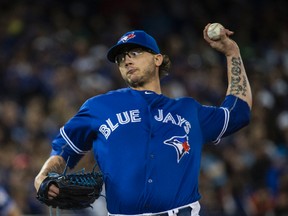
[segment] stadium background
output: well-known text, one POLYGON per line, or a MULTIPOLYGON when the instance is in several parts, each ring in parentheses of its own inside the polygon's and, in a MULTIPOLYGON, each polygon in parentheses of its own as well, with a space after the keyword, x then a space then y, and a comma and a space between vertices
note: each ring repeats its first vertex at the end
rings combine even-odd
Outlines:
MULTIPOLYGON (((226 76, 225 59, 206 44, 202 37, 202 31, 207 22, 219 22, 236 33, 233 37, 239 44, 253 92, 254 101, 251 124, 240 132, 222 141, 216 148, 210 145, 204 146, 200 186, 203 215, 244 216, 288 216, 288 49, 288 1, 282 0, 204 0, 200 1, 180 0, 123 0, 55 1, 49 0, 27 1, 14 1, 2 0, 0 4, 0 182, 8 191, 21 209, 24 215, 47 215, 47 208, 37 202, 33 184, 34 178, 50 151, 50 143, 60 127, 76 112, 81 104, 89 97, 113 89, 125 86, 115 66, 106 60, 106 51, 124 32, 134 29, 143 29, 155 36, 163 52, 169 55, 172 61, 172 68, 170 76, 163 80, 164 94, 174 97, 183 96, 191 96, 205 104, 219 105, 226 92, 226 76)), ((88 168, 94 165, 91 155, 87 155, 79 166, 88 168)), ((93 215, 101 215, 96 207, 93 215)))

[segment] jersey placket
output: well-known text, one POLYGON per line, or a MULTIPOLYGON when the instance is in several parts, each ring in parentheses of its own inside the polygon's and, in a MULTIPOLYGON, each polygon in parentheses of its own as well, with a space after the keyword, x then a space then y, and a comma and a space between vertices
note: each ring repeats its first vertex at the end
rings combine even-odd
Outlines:
POLYGON ((155 110, 155 99, 147 106, 147 116, 149 120, 149 124, 148 125, 149 129, 149 133, 147 143, 147 156, 146 161, 147 159, 146 174, 145 195, 145 207, 144 205, 145 210, 148 210, 150 206, 151 202, 151 198, 153 197, 153 193, 155 193, 155 184, 157 184, 157 176, 153 174, 154 165, 156 156, 154 151, 155 147, 153 145, 155 136, 154 135, 154 128, 155 130, 154 124, 156 123, 154 120, 154 114, 153 110, 155 110))

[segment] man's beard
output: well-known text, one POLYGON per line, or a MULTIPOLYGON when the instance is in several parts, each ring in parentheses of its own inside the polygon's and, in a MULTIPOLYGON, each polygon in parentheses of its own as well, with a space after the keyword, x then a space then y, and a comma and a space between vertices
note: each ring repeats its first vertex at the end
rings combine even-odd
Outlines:
POLYGON ((155 71, 151 70, 145 70, 147 71, 143 74, 145 75, 138 74, 130 76, 125 78, 125 81, 127 85, 133 88, 137 88, 145 86, 145 84, 149 83, 153 79, 155 71))
POLYGON ((142 87, 144 86, 145 82, 142 80, 143 81, 139 80, 135 81, 129 80, 125 80, 126 84, 131 87, 133 88, 142 87))
POLYGON ((150 75, 148 74, 140 76, 138 75, 132 75, 132 76, 128 78, 128 76, 125 80, 125 82, 126 82, 128 86, 133 87, 131 88, 143 87, 148 80, 150 75))

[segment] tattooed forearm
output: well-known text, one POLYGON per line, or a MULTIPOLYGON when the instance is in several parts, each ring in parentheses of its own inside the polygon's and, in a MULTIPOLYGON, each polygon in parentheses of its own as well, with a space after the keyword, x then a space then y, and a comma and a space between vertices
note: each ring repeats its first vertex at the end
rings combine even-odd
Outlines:
POLYGON ((247 80, 246 76, 242 73, 241 68, 241 59, 239 56, 238 58, 234 57, 231 60, 232 65, 231 72, 231 80, 230 84, 229 93, 236 96, 243 95, 241 96, 246 96, 247 90, 247 80))
POLYGON ((63 171, 65 167, 65 160, 61 157, 53 157, 53 160, 52 157, 50 161, 49 159, 43 167, 43 173, 48 174, 50 172, 56 172, 58 173, 63 172, 63 171))
POLYGON ((37 191, 38 191, 40 186, 43 181, 47 176, 50 172, 62 173, 65 167, 66 163, 64 159, 60 156, 51 156, 44 164, 41 169, 34 181, 34 185, 37 191))

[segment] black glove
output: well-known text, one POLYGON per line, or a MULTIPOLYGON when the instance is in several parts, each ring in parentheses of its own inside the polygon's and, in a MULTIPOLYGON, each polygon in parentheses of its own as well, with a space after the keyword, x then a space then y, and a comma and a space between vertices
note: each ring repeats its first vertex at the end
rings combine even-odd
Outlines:
POLYGON ((68 209, 81 209, 91 207, 91 204, 97 199, 98 199, 102 190, 103 180, 103 176, 100 172, 96 172, 94 170, 90 173, 84 173, 84 170, 81 172, 69 174, 65 174, 49 173, 47 177, 42 182, 37 193, 37 199, 48 206, 52 206, 53 208, 68 209), (59 195, 52 199, 48 199, 48 191, 51 184, 56 185, 59 189, 59 195))

